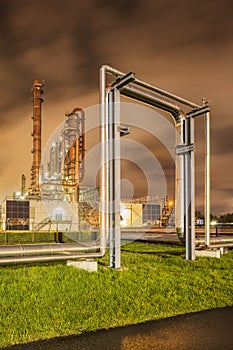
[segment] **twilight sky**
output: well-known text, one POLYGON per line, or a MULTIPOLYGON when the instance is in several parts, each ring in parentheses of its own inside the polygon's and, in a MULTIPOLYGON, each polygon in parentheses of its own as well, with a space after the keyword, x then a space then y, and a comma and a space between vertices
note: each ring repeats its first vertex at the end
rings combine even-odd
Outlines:
MULTIPOLYGON (((233 79, 233 23, 232 16, 233 6, 231 0, 136 0, 132 1, 80 0, 42 0, 38 1, 20 0, 0 0, 0 68, 1 72, 0 79, 1 87, 0 110, 1 135, 0 142, 0 200, 20 188, 20 176, 26 174, 29 186, 30 174, 32 140, 31 136, 32 124, 30 117, 32 113, 31 90, 34 79, 45 80, 43 112, 43 143, 64 119, 64 114, 77 106, 88 108, 98 103, 98 70, 103 63, 125 72, 134 71, 137 77, 142 80, 200 104, 203 96, 210 102, 211 110, 211 211, 215 214, 226 212, 233 212, 233 166, 232 162, 233 150, 233 109, 232 105, 233 79)), ((196 121, 197 159, 197 175, 196 180, 197 206, 202 209, 204 176, 203 167, 203 119, 196 121)), ((129 163, 124 166, 129 169, 134 165, 129 163)), ((158 158, 163 167, 163 160, 158 154, 158 158)), ((137 137, 143 138, 143 133, 137 137)), ((136 179, 134 185, 138 186, 136 179)))

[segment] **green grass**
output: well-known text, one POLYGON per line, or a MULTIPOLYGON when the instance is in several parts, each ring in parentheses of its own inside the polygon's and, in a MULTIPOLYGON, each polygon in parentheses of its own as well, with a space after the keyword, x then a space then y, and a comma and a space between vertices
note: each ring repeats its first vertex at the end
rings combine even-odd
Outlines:
MULTIPOLYGON (((23 231, 22 232, 8 231, 7 233, 3 232, 0 232, 0 246, 3 245, 27 244, 36 243, 54 243, 54 231, 48 232, 34 232, 34 233, 30 231, 27 232, 23 231)), ((66 243, 73 243, 76 241, 83 242, 89 242, 95 240, 94 235, 93 237, 93 232, 87 231, 83 231, 78 233, 64 233, 62 236, 62 240, 66 243)))
POLYGON ((230 251, 220 259, 208 258, 198 258, 194 261, 185 261, 184 247, 141 243, 133 243, 122 247, 122 264, 126 269, 119 271, 106 268, 109 262, 108 255, 99 261, 99 271, 91 273, 61 264, 46 264, 30 266, 0 267, 0 298, 1 302, 0 339, 0 348, 12 344, 70 334, 79 334, 83 332, 129 324, 212 308, 233 305, 233 284, 232 273, 233 251, 230 251))

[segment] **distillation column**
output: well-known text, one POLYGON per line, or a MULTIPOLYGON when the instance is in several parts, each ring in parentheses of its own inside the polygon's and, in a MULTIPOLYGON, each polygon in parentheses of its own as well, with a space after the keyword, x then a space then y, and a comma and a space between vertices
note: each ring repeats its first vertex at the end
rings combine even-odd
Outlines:
POLYGON ((65 192, 67 200, 72 201, 78 201, 78 197, 79 185, 83 180, 84 176, 84 167, 85 145, 85 116, 84 111, 80 108, 75 108, 72 112, 66 114, 67 118, 63 132, 63 161, 62 178, 63 188, 65 192))
POLYGON ((42 88, 44 84, 40 80, 35 80, 33 86, 32 90, 33 94, 33 117, 32 115, 33 123, 33 130, 32 134, 33 140, 33 150, 32 148, 33 159, 31 171, 31 178, 30 195, 33 197, 40 197, 40 177, 41 155, 41 107, 43 100, 41 96, 43 92, 42 88))

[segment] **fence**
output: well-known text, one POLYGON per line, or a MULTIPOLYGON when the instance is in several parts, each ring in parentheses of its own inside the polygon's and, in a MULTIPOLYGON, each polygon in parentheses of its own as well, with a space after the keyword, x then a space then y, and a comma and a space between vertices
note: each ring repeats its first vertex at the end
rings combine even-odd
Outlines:
POLYGON ((222 235, 232 234, 233 236, 233 223, 217 223, 213 226, 215 226, 215 234, 217 238, 218 236, 224 234, 222 235))

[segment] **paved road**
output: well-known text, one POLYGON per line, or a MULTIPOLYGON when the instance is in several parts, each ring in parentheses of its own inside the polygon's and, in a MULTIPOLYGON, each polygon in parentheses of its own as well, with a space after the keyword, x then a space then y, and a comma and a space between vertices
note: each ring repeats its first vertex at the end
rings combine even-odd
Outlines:
MULTIPOLYGON (((149 242, 154 243, 177 244, 181 244, 181 243, 176 233, 172 232, 166 232, 165 229, 156 229, 146 233, 143 231, 138 230, 134 230, 122 231, 122 242, 124 245, 124 241, 132 241, 136 240, 149 242)), ((210 245, 217 246, 233 246, 233 234, 224 235, 222 234, 217 237, 214 235, 210 235, 210 245)), ((203 232, 196 232, 196 245, 199 246, 205 245, 205 237, 203 232)))
POLYGON ((233 350, 233 307, 227 307, 173 317, 131 326, 117 328, 109 330, 105 330, 84 334, 80 336, 71 336, 58 338, 21 345, 14 346, 4 349, 13 350, 233 350))

